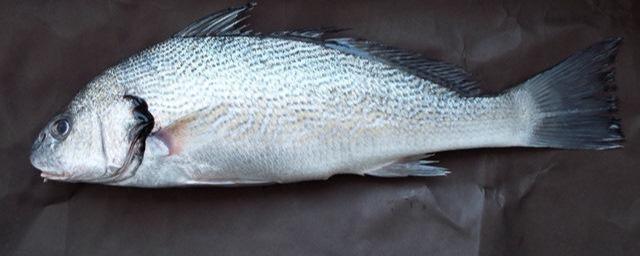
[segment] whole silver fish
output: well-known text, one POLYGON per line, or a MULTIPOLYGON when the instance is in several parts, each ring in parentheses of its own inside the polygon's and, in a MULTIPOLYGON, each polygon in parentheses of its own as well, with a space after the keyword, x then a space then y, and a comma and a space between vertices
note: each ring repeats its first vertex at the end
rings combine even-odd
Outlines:
POLYGON ((369 41, 346 38, 327 38, 325 31, 307 30, 279 32, 265 36, 246 30, 242 24, 253 3, 212 14, 194 23, 168 40, 147 49, 100 74, 81 91, 62 114, 55 117, 40 134, 32 149, 31 161, 45 179, 129 186, 156 187, 195 185, 232 185, 278 183, 327 178, 335 174, 348 173, 385 177, 438 176, 447 174, 446 169, 431 165, 427 154, 437 151, 484 147, 541 147, 583 149, 607 149, 619 147, 622 137, 617 120, 611 118, 614 102, 605 91, 614 83, 612 63, 621 39, 608 39, 570 57, 560 64, 498 95, 481 94, 470 76, 458 67, 369 41))

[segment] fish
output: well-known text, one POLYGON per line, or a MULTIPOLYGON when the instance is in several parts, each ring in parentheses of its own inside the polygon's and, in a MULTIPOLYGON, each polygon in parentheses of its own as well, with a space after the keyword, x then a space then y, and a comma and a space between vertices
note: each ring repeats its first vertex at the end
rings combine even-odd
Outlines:
POLYGON ((521 147, 596 150, 619 149, 624 140, 619 119, 615 118, 616 109, 614 61, 623 38, 608 38, 570 56, 558 64, 510 88, 494 93, 483 92, 473 76, 458 66, 369 40, 334 36, 343 30, 332 28, 291 30, 265 34, 252 31, 245 23, 256 2, 251 2, 216 12, 196 21, 166 40, 142 50, 100 73, 85 86, 66 107, 43 128, 32 145, 30 161, 45 180, 150 188, 193 186, 235 186, 286 183, 326 179, 338 174, 351 174, 381 177, 431 177, 446 176, 450 170, 437 165, 432 155, 436 152, 476 148, 521 147))

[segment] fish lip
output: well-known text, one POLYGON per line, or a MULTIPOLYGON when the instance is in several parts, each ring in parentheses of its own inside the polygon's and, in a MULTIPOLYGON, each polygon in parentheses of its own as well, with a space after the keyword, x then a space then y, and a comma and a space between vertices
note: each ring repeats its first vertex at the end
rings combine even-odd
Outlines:
POLYGON ((43 171, 41 171, 41 175, 39 175, 43 178, 53 180, 64 180, 69 178, 70 176, 71 175, 67 172, 64 172, 60 174, 59 173, 55 173, 43 171))

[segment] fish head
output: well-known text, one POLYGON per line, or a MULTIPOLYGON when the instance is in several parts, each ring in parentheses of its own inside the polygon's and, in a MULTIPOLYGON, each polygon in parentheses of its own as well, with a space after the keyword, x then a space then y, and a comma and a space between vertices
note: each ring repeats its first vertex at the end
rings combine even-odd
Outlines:
POLYGON ((102 77, 91 82, 84 90, 80 92, 61 114, 57 115, 42 129, 32 147, 30 159, 33 166, 42 171, 40 176, 46 179, 75 182, 109 183, 118 181, 133 175, 142 161, 146 138, 154 127, 154 118, 148 111, 146 102, 142 99, 135 96, 125 94, 118 86, 114 86, 115 79, 102 77))

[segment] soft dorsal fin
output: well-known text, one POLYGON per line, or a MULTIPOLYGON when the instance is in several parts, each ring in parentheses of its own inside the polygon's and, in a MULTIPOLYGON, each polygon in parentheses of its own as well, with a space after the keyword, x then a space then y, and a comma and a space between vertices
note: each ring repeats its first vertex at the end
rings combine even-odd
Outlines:
POLYGON ((287 39, 299 40, 310 41, 316 43, 320 43, 324 42, 326 34, 338 33, 349 29, 344 29, 332 27, 322 27, 324 28, 312 29, 308 28, 295 30, 281 31, 274 32, 268 35, 269 37, 273 37, 287 39))
POLYGON ((184 37, 202 37, 222 35, 238 35, 249 34, 252 32, 244 29, 247 27, 241 23, 249 17, 248 12, 255 7, 257 3, 253 0, 241 6, 226 9, 206 16, 194 22, 173 36, 177 38, 184 37))
POLYGON ((481 94, 481 90, 477 86, 477 82, 473 79, 471 75, 458 66, 444 62, 426 58, 418 54, 403 50, 397 49, 375 42, 368 41, 349 38, 336 38, 325 40, 323 44, 327 47, 343 52, 386 63, 394 66, 420 77, 451 89, 459 93, 464 96, 477 96, 481 94))
POLYGON ((288 31, 274 32, 268 36, 273 37, 291 40, 304 41, 314 43, 349 54, 377 61, 383 62, 406 71, 414 75, 433 82, 451 89, 464 96, 478 96, 482 94, 481 90, 477 86, 476 80, 468 73, 458 66, 444 62, 426 58, 418 54, 407 51, 394 48, 375 42, 350 38, 326 38, 327 34, 342 32, 347 29, 325 28, 319 29, 305 29, 288 31))

